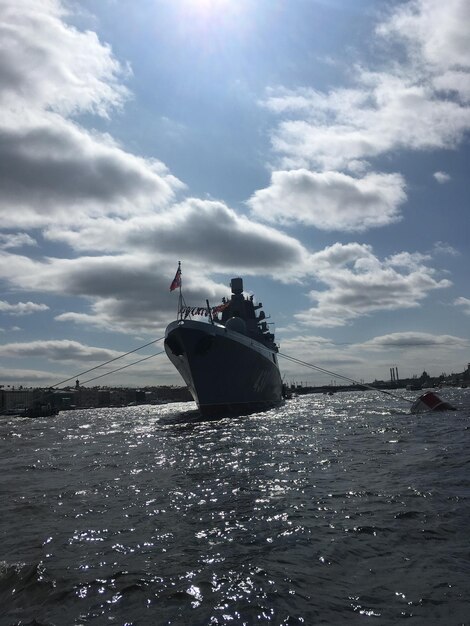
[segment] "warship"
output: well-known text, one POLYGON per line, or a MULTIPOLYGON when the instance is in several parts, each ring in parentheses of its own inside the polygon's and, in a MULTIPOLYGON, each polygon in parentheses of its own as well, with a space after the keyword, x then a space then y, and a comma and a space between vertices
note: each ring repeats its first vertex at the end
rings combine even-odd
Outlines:
POLYGON ((177 320, 169 324, 166 330, 164 346, 167 355, 186 383, 202 415, 206 417, 233 416, 262 411, 280 404, 283 399, 283 387, 278 364, 278 347, 275 343, 274 335, 269 329, 261 303, 254 305, 253 296, 245 297, 243 293, 243 280, 239 277, 231 279, 231 297, 212 309, 207 301, 207 307, 183 307, 181 296, 181 275, 180 267, 169 290, 180 287, 180 299, 177 320), (195 315, 203 315, 207 318, 203 321, 191 319, 195 315))

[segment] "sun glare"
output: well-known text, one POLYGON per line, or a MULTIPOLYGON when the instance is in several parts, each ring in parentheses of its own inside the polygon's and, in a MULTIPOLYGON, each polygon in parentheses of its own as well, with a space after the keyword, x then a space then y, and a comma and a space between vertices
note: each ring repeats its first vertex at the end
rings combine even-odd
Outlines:
POLYGON ((199 8, 202 10, 216 10, 220 9, 224 5, 230 4, 230 0, 187 0, 187 3, 199 8))
POLYGON ((215 16, 221 16, 234 17, 246 11, 247 7, 246 0, 181 0, 181 7, 186 11, 193 14, 206 15, 206 17, 215 16))
POLYGON ((184 32, 201 37, 215 35, 219 40, 224 34, 230 36, 236 33, 247 33, 249 20, 248 4, 246 0, 174 0, 178 11, 180 20, 180 26, 184 32))

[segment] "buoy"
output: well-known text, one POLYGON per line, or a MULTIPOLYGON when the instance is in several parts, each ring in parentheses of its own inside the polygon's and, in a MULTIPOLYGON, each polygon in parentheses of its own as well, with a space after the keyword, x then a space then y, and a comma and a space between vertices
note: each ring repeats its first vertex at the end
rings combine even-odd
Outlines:
POLYGON ((413 404, 411 408, 411 413, 417 413, 433 411, 437 411, 456 410, 456 408, 449 403, 442 400, 438 395, 433 392, 427 392, 419 397, 413 404))

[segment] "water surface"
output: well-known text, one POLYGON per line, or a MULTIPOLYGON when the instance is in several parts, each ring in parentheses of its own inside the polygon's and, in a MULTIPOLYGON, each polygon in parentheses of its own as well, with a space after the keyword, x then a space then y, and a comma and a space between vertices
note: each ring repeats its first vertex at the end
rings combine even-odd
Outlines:
POLYGON ((279 409, 243 418, 201 421, 192 403, 63 412, 49 419, 0 418, 0 494, 3 509, 0 521, 0 624, 345 624, 394 624, 407 619, 413 624, 470 624, 469 580, 470 460, 470 390, 446 390, 440 394, 459 408, 456 412, 409 415, 409 405, 372 391, 296 397, 279 409))

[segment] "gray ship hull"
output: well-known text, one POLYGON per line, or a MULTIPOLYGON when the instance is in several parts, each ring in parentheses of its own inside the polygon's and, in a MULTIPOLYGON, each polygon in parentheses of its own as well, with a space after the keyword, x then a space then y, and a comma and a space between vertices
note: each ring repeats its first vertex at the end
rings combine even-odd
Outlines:
POLYGON ((167 328, 165 342, 165 350, 170 360, 182 376, 201 412, 205 416, 241 415, 264 410, 282 403, 282 383, 275 352, 252 338, 219 325, 189 320, 172 322, 167 328))

